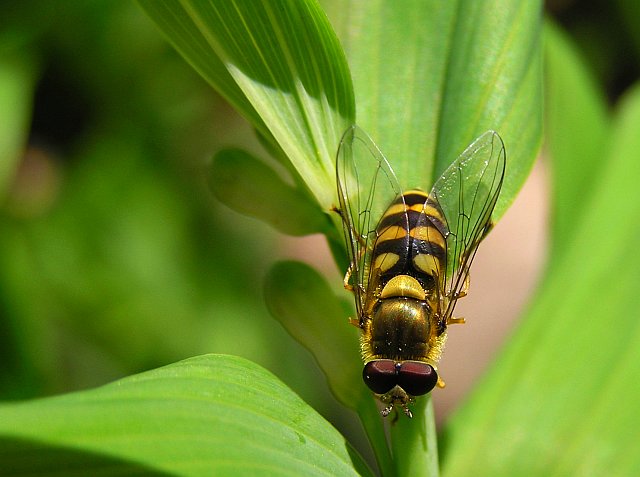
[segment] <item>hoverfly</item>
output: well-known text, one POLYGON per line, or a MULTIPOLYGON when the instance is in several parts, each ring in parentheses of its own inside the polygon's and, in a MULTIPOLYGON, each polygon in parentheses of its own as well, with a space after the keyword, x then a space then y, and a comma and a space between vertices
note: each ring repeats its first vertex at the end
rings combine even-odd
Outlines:
POLYGON ((470 266, 480 243, 492 227, 491 215, 500 192, 505 170, 505 152, 503 142, 496 132, 488 131, 475 140, 446 170, 435 182, 429 194, 417 189, 402 191, 389 163, 366 133, 355 125, 344 133, 337 155, 337 178, 339 203, 350 264, 344 279, 344 287, 354 292, 358 317, 350 321, 361 329, 361 351, 364 362, 363 377, 366 384, 385 405, 381 415, 386 416, 397 406, 409 417, 413 417, 409 407, 415 397, 429 393, 436 385, 443 387, 444 383, 438 375, 437 366, 445 344, 447 325, 465 322, 452 316, 456 302, 468 293, 470 266))

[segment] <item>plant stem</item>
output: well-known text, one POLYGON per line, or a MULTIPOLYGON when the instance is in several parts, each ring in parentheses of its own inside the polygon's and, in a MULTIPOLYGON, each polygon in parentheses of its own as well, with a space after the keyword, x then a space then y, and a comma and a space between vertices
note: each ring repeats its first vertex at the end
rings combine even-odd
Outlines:
POLYGON ((390 437, 393 460, 395 467, 395 475, 402 476, 423 477, 439 477, 437 438, 433 408, 431 397, 418 399, 412 409, 413 417, 411 420, 400 414, 397 421, 390 426, 390 437))
POLYGON ((375 455, 379 470, 381 475, 387 477, 392 477, 396 475, 394 464, 385 434, 385 426, 379 411, 376 405, 375 399, 368 394, 358 407, 358 413, 366 433, 375 455))

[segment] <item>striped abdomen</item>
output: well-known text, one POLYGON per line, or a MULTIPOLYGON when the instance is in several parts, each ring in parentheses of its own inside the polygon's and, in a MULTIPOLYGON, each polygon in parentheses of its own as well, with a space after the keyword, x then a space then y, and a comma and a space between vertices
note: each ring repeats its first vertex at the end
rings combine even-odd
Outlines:
POLYGON ((364 323, 364 336, 362 346, 365 362, 376 360, 413 361, 423 361, 434 367, 438 361, 446 335, 444 323, 439 321, 439 294, 437 290, 441 287, 446 264, 446 227, 442 212, 436 201, 420 190, 411 190, 406 192, 389 206, 383 215, 376 230, 377 236, 372 252, 370 282, 375 299, 368 310, 369 321, 364 323))
POLYGON ((384 290, 386 284, 395 277, 403 275, 415 278, 427 294, 435 288, 437 278, 441 280, 445 269, 446 251, 446 236, 448 232, 442 212, 436 201, 421 190, 409 190, 390 205, 382 217, 376 230, 377 236, 372 252, 371 267, 371 275, 377 277, 376 282, 380 290, 384 290))

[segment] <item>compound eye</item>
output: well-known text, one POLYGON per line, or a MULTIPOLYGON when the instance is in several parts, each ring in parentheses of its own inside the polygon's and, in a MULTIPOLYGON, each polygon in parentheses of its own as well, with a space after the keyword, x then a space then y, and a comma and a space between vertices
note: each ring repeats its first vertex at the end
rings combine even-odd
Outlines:
POLYGON ((429 393, 435 386, 438 380, 437 373, 433 367, 427 363, 414 361, 406 361, 401 364, 398 374, 397 384, 408 394, 414 396, 419 396, 429 393))
POLYGON ((397 374, 395 362, 392 360, 376 360, 367 362, 363 370, 363 379, 367 386, 374 392, 378 394, 384 394, 391 390, 396 384, 397 378, 397 374))

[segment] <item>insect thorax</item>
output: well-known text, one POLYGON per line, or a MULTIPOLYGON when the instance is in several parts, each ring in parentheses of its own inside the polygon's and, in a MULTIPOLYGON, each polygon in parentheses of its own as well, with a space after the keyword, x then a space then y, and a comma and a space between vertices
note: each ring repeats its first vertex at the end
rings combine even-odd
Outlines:
POLYGON ((429 348, 430 332, 429 311, 425 303, 411 298, 398 297, 381 300, 376 309, 371 324, 371 351, 375 357, 392 359, 396 360, 425 359, 429 348))

